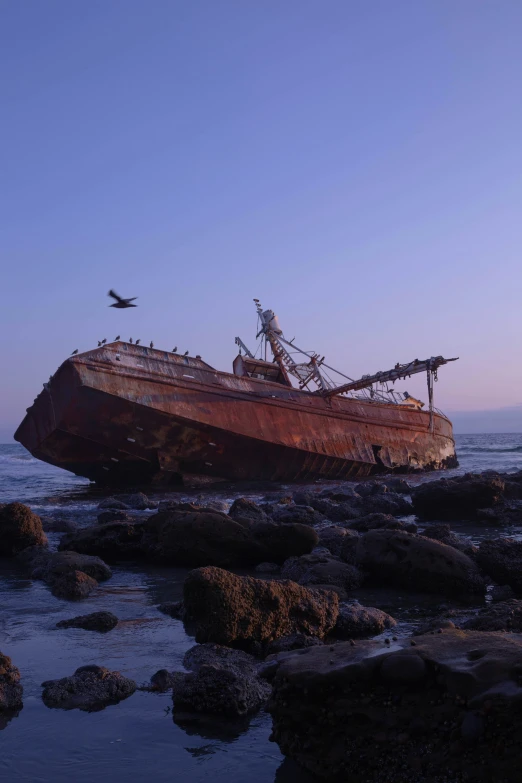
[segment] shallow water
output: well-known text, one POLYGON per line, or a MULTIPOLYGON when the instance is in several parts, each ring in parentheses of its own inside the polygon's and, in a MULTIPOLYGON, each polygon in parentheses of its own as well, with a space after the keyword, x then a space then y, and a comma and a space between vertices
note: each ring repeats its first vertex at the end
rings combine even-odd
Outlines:
MULTIPOLYGON (((206 781, 210 775, 216 782, 241 783, 248 778, 253 783, 309 783, 310 778, 289 761, 284 760, 275 744, 269 742, 270 718, 265 712, 255 716, 248 726, 230 726, 225 723, 177 725, 172 719, 170 694, 139 692, 119 704, 94 713, 48 709, 41 700, 41 684, 44 680, 66 676, 82 665, 94 663, 118 670, 144 685, 159 668, 182 669, 182 657, 195 641, 184 633, 183 624, 158 612, 158 603, 180 599, 186 569, 130 566, 113 567, 113 577, 86 600, 76 604, 55 598, 43 583, 30 581, 12 561, 0 561, 0 650, 11 656, 23 675, 24 709, 0 728, 0 778, 7 781, 71 781, 86 783, 125 780, 131 783, 151 779, 158 781, 206 781), (101 634, 75 629, 55 630, 58 620, 105 609, 115 613, 122 621, 111 633, 101 634)), ((90 488, 88 482, 33 459, 21 446, 0 446, 0 503, 20 499, 42 516, 75 520, 81 526, 95 521, 101 493, 90 488)), ((522 469, 522 434, 493 436, 457 436, 461 467, 444 475, 495 468, 504 471, 522 469)), ((409 635, 424 617, 438 615, 446 599, 431 595, 414 595, 403 591, 364 588, 354 594, 363 604, 381 607, 400 620, 394 635, 409 635)), ((494 532, 484 528, 454 524, 454 529, 477 540, 494 532)), ((205 497, 233 500, 229 491, 207 492, 205 497)), ((441 474, 431 474, 414 480, 438 479, 441 474)), ((60 535, 49 535, 51 545, 57 545, 60 535)), ((193 497, 195 493, 178 493, 176 497, 193 497)), ((263 493, 244 493, 258 500, 263 493)))

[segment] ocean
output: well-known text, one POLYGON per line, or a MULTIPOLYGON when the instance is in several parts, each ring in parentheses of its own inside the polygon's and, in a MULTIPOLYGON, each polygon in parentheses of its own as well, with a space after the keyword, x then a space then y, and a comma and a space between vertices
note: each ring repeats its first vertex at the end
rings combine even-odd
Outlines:
MULTIPOLYGON (((123 702, 94 713, 48 709, 41 700, 41 682, 70 675, 81 665, 97 663, 120 671, 143 685, 158 669, 181 670, 183 654, 195 643, 185 632, 181 623, 158 612, 157 604, 180 599, 187 569, 121 565, 113 567, 113 577, 79 605, 56 599, 42 582, 29 580, 13 561, 0 561, 0 651, 10 656, 21 672, 24 689, 24 709, 16 716, 0 716, 0 778, 7 781, 74 783, 107 783, 116 779, 137 783, 150 778, 157 783, 189 780, 193 783, 202 783, 211 776, 215 783, 242 783, 246 778, 253 783, 310 783, 308 776, 280 754, 278 747, 270 742, 271 718, 262 711, 246 725, 230 725, 223 721, 208 723, 176 723, 171 715, 171 694, 138 692, 123 702), (110 610, 121 620, 117 628, 105 635, 75 629, 55 630, 57 621, 98 610, 110 610)), ((94 523, 102 494, 86 481, 34 459, 18 444, 0 445, 0 502, 22 501, 43 517, 73 520, 81 525, 94 523)), ((508 472, 522 469, 522 433, 494 435, 461 435, 456 437, 460 466, 455 470, 415 477, 412 481, 422 481, 489 469, 508 472)), ((397 633, 409 634, 420 618, 440 612, 441 597, 407 594, 400 591, 360 589, 355 596, 364 604, 384 608, 399 620, 397 633)), ((478 539, 488 531, 468 529, 462 531, 478 539)), ((50 546, 57 546, 60 536, 49 533, 50 546)), ((221 491, 220 499, 233 500, 221 491)))

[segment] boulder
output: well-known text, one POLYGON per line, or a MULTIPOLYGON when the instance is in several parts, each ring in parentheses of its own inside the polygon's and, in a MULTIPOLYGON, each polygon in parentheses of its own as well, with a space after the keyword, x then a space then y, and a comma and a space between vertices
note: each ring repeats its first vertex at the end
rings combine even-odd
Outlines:
POLYGON ((263 559, 273 561, 277 564, 281 564, 289 557, 303 555, 311 552, 318 543, 318 535, 312 527, 298 523, 275 524, 271 522, 257 522, 251 524, 251 534, 258 545, 262 548, 264 555, 263 559))
POLYGON ((46 518, 42 518, 42 527, 45 533, 70 533, 78 531, 78 524, 71 520, 58 519, 46 518))
POLYGON ((385 494, 389 492, 389 490, 385 483, 369 480, 371 481, 362 482, 355 486, 355 492, 362 498, 385 494))
POLYGON ((278 564, 269 562, 264 562, 257 565, 254 570, 259 573, 270 573, 275 574, 275 573, 279 574, 280 570, 280 566, 278 564))
POLYGON ((362 584, 363 577, 357 568, 329 555, 324 555, 314 553, 298 557, 291 557, 284 563, 281 572, 282 578, 291 580, 305 586, 320 585, 334 585, 348 591, 355 589, 362 584))
POLYGON ((332 633, 335 638, 344 640, 366 638, 380 634, 396 625, 396 620, 388 614, 374 607, 367 607, 363 606, 358 603, 352 604, 342 604, 339 608, 339 613, 337 621, 332 633))
POLYGON ((473 545, 470 540, 456 534, 451 530, 449 524, 445 523, 434 523, 425 528, 422 532, 422 536, 439 541, 463 552, 470 557, 474 557, 477 551, 477 547, 473 545))
POLYGON ((518 594, 522 593, 522 541, 506 538, 501 538, 493 540, 489 539, 481 541, 475 559, 479 566, 500 585, 508 585, 518 594))
POLYGON ((349 527, 354 530, 360 532, 366 532, 373 529, 405 530, 408 532, 417 532, 417 525, 414 523, 409 523, 399 520, 391 514, 378 512, 369 514, 360 517, 350 523, 349 527))
POLYGON ((127 510, 131 507, 121 500, 117 499, 113 497, 109 497, 98 504, 98 509, 106 509, 127 510))
POLYGON ((373 641, 345 642, 281 654, 272 666, 273 694, 268 707, 273 719, 273 737, 282 752, 318 778, 327 781, 392 781, 399 783, 424 780, 469 780, 517 782, 520 778, 520 748, 518 739, 522 731, 520 669, 522 657, 522 639, 501 634, 448 630, 441 634, 417 637, 414 647, 406 640, 384 650, 382 643, 373 641))
POLYGON ((223 715, 229 718, 234 718, 250 714, 262 707, 267 700, 271 690, 270 686, 258 676, 258 664, 255 658, 239 650, 234 650, 215 644, 198 645, 187 652, 184 658, 184 666, 192 671, 190 673, 173 673, 173 693, 174 709, 191 710, 198 712, 223 715))
POLYGON ((11 659, 0 652, 0 714, 4 711, 19 710, 23 705, 22 699, 23 693, 23 688, 20 682, 20 673, 17 667, 13 665, 11 659))
POLYGON ((146 521, 113 521, 82 529, 77 532, 63 537, 60 543, 59 550, 66 550, 70 549, 83 554, 98 555, 109 561, 128 559, 143 559, 144 553, 142 546, 142 541, 146 528, 146 521))
POLYGON ((37 546, 47 546, 47 541, 40 517, 33 513, 28 506, 15 502, 7 504, 0 504, 0 556, 12 557, 28 547, 37 546))
POLYGON ((397 477, 393 477, 385 480, 383 483, 387 487, 388 491, 393 493, 411 495, 412 488, 405 479, 397 477))
POLYGON ((155 509, 158 505, 156 502, 152 501, 142 492, 138 492, 128 495, 122 496, 121 500, 128 508, 136 510, 142 510, 155 509))
POLYGON ((48 584, 52 584, 66 574, 73 572, 82 572, 99 582, 107 580, 112 576, 112 572, 108 565, 97 556, 92 556, 66 550, 52 553, 45 551, 35 556, 30 562, 31 577, 35 579, 41 579, 48 584))
POLYGON ((157 607, 159 611, 175 619, 183 620, 185 612, 184 607, 183 601, 179 601, 171 602, 166 602, 161 604, 157 607))
POLYGON ((356 491, 354 487, 347 485, 339 487, 328 488, 320 492, 318 497, 324 498, 328 498, 336 502, 341 503, 345 502, 350 503, 350 501, 359 500, 361 496, 356 491))
POLYGON ((299 633, 297 633, 282 637, 271 642, 267 647, 266 652, 267 656, 276 655, 282 652, 287 652, 324 644, 323 640, 322 640, 317 637, 299 633))
POLYGON ((229 516, 238 521, 244 520, 253 521, 267 521, 268 517, 264 510, 259 507, 254 501, 246 498, 238 498, 233 503, 229 511, 229 516))
POLYGON ((359 515, 367 515, 377 513, 390 514, 394 516, 403 516, 412 515, 414 511, 412 504, 405 499, 403 495, 386 491, 384 485, 380 485, 382 489, 380 492, 373 493, 361 498, 357 505, 359 515))
POLYGON ((70 600, 78 600, 88 597, 95 588, 98 587, 98 582, 94 579, 81 571, 73 570, 75 571, 69 571, 54 580, 51 584, 51 591, 55 597, 70 600))
POLYGON ((475 563, 463 553, 449 546, 434 540, 402 531, 372 530, 359 537, 356 551, 358 564, 369 572, 374 582, 384 586, 393 585, 416 591, 453 595, 485 593, 486 585, 475 563))
POLYGON ((319 512, 310 506, 298 505, 277 505, 272 507, 272 516, 275 521, 281 523, 296 523, 311 526, 321 523, 325 519, 325 515, 319 512))
POLYGON ((309 590, 290 581, 271 581, 239 576, 218 568, 206 567, 190 572, 184 584, 184 602, 187 615, 195 625, 195 635, 198 642, 210 642, 237 647, 249 647, 253 644, 265 645, 277 638, 295 633, 301 633, 322 638, 334 627, 338 613, 338 599, 336 593, 319 590, 309 590))
POLYGON ((314 509, 320 513, 322 517, 327 519, 333 522, 351 520, 356 518, 359 514, 359 512, 353 508, 349 502, 336 502, 331 499, 317 497, 312 500, 311 503, 314 509))
POLYGON ((117 672, 95 665, 88 665, 78 668, 72 676, 56 680, 50 680, 42 683, 43 690, 42 698, 47 707, 53 708, 70 709, 78 708, 87 711, 93 711, 101 709, 110 704, 115 704, 131 695, 136 689, 136 683, 117 672))
POLYGON ((110 510, 102 511, 97 517, 97 521, 98 525, 104 525, 108 523, 115 522, 133 522, 133 518, 130 513, 123 510, 110 510))
POLYGON ((330 527, 325 527, 318 531, 319 541, 319 545, 328 549, 331 554, 342 559, 343 547, 345 547, 348 539, 357 539, 357 534, 356 532, 346 528, 335 526, 328 526, 330 527))
POLYGON ((514 599, 506 601, 499 602, 481 609, 476 616, 461 623, 461 627, 469 630, 486 631, 490 632, 495 631, 500 631, 522 633, 522 601, 514 599))
POLYGON ((61 621, 56 624, 56 628, 77 628, 105 633, 113 629, 118 623, 118 618, 110 612, 106 611, 100 611, 84 615, 75 617, 68 620, 61 621))
POLYGON ((427 482, 414 488, 412 492, 412 501, 415 512, 421 519, 449 521, 454 520, 475 519, 479 509, 490 508, 501 499, 505 486, 504 480, 499 476, 488 477, 484 475, 466 474, 465 476, 427 482))

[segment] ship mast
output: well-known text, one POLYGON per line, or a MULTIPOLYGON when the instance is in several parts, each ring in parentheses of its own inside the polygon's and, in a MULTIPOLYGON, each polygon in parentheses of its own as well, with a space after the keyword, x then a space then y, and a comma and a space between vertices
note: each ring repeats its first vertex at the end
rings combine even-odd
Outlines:
MULTIPOLYGON (((328 400, 335 396, 360 392, 367 398, 374 401, 399 404, 407 404, 404 398, 397 399, 397 393, 392 389, 387 388, 387 384, 426 371, 427 379, 430 420, 429 427, 433 432, 433 385, 436 380, 438 368, 458 358, 444 359, 441 355, 422 360, 417 359, 405 364, 397 363, 393 369, 378 372, 355 380, 325 363, 325 357, 311 351, 305 351, 294 344, 294 337, 291 341, 285 340, 277 317, 271 309, 264 311, 258 299, 254 299, 256 306, 260 327, 256 337, 264 338, 266 359, 266 348, 269 344, 276 364, 278 364, 286 384, 291 385, 290 375, 296 378, 301 390, 308 388, 312 381, 318 388, 313 391, 328 400), (348 381, 340 385, 336 383, 327 375, 326 370, 330 370, 348 381), (308 361, 296 362, 293 357, 294 352, 305 356, 308 361)), ((236 337, 236 342, 249 356, 253 358, 251 353, 240 339, 236 337)))

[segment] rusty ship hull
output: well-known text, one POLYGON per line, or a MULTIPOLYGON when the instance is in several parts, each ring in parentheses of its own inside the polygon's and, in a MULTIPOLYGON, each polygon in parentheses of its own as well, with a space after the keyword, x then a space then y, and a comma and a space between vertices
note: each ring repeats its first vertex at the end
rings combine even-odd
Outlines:
POLYGON ((383 471, 400 472, 451 467, 457 464, 451 422, 442 414, 434 413, 431 429, 429 413, 400 405, 337 397, 329 399, 270 381, 217 371, 198 358, 187 357, 126 343, 118 342, 66 359, 30 407, 15 436, 35 457, 103 484, 146 483, 160 479, 175 480, 194 474, 229 480, 298 481, 360 477, 383 471))

